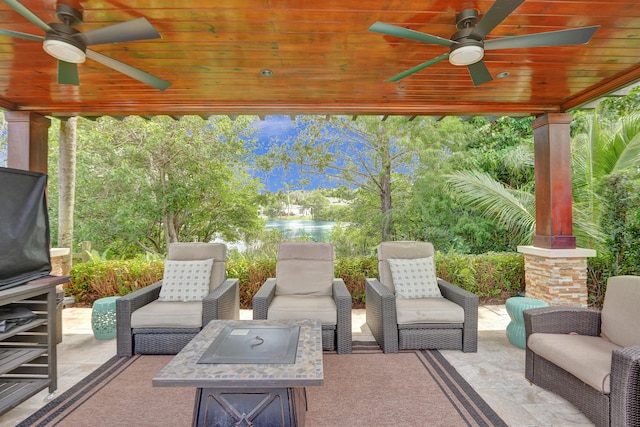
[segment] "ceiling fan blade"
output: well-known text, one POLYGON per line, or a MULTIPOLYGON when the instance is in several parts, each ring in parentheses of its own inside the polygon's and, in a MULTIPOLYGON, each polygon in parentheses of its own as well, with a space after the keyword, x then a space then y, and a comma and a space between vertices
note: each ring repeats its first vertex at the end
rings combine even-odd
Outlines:
POLYGON ((78 33, 75 37, 81 38, 87 46, 123 42, 128 42, 142 40, 162 38, 158 32, 149 22, 145 17, 133 20, 116 24, 82 33, 78 33))
POLYGON ((16 0, 3 0, 4 2, 25 18, 46 32, 51 31, 51 27, 36 15, 16 0))
POLYGON ((524 0, 496 0, 490 8, 484 15, 475 28, 473 33, 478 34, 483 39, 488 34, 523 3, 524 3, 524 0))
POLYGON ((79 85, 79 78, 77 64, 75 63, 69 63, 65 61, 58 60, 58 83, 61 84, 79 85))
POLYGON ((446 53, 423 63, 417 66, 396 75, 386 80, 386 81, 391 82, 396 82, 410 75, 439 62, 449 57, 449 53, 446 53))
POLYGON ((482 84, 493 80, 491 75, 484 62, 481 60, 473 64, 468 65, 467 68, 472 79, 474 86, 478 86, 482 84))
POLYGON ((160 90, 164 90, 171 86, 171 83, 159 78, 139 69, 94 51, 87 49, 86 54, 87 57, 124 74, 132 78, 142 82, 160 90))
POLYGON ((449 47, 456 43, 453 41, 436 36, 401 27, 396 26, 379 22, 377 22, 370 26, 368 30, 379 33, 398 37, 411 39, 428 43, 441 45, 449 47))
POLYGON ((2 35, 12 37, 29 40, 38 41, 43 41, 44 37, 31 34, 13 31, 10 30, 0 29, 0 35, 2 35))
POLYGON ((489 50, 533 47, 556 46, 582 44, 588 43, 591 39, 594 33, 598 30, 599 26, 590 26, 581 28, 548 32, 518 36, 501 38, 489 40, 485 42, 485 50, 489 50))

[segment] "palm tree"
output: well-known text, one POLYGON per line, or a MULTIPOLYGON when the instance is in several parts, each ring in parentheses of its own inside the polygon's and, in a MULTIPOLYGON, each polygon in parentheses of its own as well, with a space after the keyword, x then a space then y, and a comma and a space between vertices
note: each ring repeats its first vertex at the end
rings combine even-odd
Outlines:
MULTIPOLYGON (((632 113, 611 124, 603 123, 596 114, 587 118, 586 131, 573 137, 572 145, 573 231, 580 245, 597 248, 605 241, 600 225, 600 211, 601 201, 598 187, 606 176, 628 169, 636 169, 640 163, 640 114, 632 113)), ((485 216, 491 218, 508 229, 512 233, 514 244, 530 244, 535 232, 535 195, 530 191, 517 188, 511 188, 483 171, 460 171, 446 176, 449 190, 463 203, 482 212, 485 216)))

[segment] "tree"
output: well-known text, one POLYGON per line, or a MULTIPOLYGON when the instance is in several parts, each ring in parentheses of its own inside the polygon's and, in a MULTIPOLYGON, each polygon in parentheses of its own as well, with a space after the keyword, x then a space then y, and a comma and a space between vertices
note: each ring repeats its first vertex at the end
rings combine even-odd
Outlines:
MULTIPOLYGON (((311 116, 296 119, 297 135, 284 141, 275 141, 268 155, 261 159, 261 167, 267 171, 277 165, 287 168, 295 165, 300 168, 302 178, 311 174, 322 175, 326 180, 335 184, 358 189, 377 198, 377 214, 373 214, 371 209, 365 219, 367 222, 376 221, 380 237, 383 241, 391 239, 394 235, 393 218, 393 198, 408 194, 410 177, 415 166, 415 146, 413 140, 419 126, 403 117, 390 117, 386 121, 376 116, 359 117, 356 121, 346 117, 332 117, 328 119, 311 116)), ((366 197, 362 200, 372 200, 366 197)))
POLYGON ((475 211, 464 206, 446 191, 446 174, 464 168, 476 168, 477 163, 492 164, 496 161, 480 160, 480 156, 488 156, 496 152, 476 143, 478 133, 490 131, 496 135, 495 123, 481 119, 463 120, 457 117, 446 117, 438 121, 428 118, 423 118, 418 136, 423 142, 418 143, 418 171, 411 189, 411 198, 395 209, 397 239, 431 241, 439 251, 447 252, 452 251, 464 253, 482 253, 489 250, 502 251, 508 247, 506 243, 507 233, 493 221, 482 217, 475 211))
POLYGON ((186 116, 177 121, 167 117, 157 117, 147 121, 138 117, 130 117, 122 121, 106 118, 91 122, 87 120, 79 120, 78 143, 76 217, 76 236, 83 240, 91 240, 96 248, 109 249, 122 257, 145 251, 163 253, 169 243, 177 241, 209 241, 219 236, 228 241, 243 239, 262 228, 262 222, 258 219, 256 197, 260 184, 249 176, 249 154, 252 148, 252 141, 248 135, 248 128, 253 118, 245 116, 234 121, 225 117, 217 117, 206 121, 194 116, 186 116))
MULTIPOLYGON (((73 117, 60 123, 59 153, 58 166, 58 247, 73 249, 74 222, 75 190, 76 158, 76 139, 77 117, 73 117)), ((62 274, 67 275, 70 273, 72 265, 72 249, 69 254, 62 262, 62 274)))
MULTIPOLYGON (((601 225, 601 196, 598 192, 598 187, 604 178, 608 175, 637 167, 640 162, 640 114, 634 113, 622 118, 612 125, 602 127, 598 116, 594 115, 583 128, 585 132, 574 136, 572 143, 573 229, 579 245, 601 248, 604 240, 601 225)), ((448 181, 451 189, 463 203, 481 212, 506 227, 512 234, 514 244, 529 244, 535 232, 535 197, 530 185, 523 185, 518 188, 513 187, 484 171, 464 171, 448 175, 448 181)))

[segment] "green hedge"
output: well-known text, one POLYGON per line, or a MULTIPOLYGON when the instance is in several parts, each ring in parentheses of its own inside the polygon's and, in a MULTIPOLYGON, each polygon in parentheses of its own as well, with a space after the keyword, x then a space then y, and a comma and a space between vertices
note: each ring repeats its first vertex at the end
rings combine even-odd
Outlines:
POLYGON ((439 253, 435 256, 438 276, 478 295, 483 301, 492 300, 503 301, 524 291, 525 290, 524 257, 518 253, 489 253, 477 255, 444 255, 439 253))
POLYGON ((66 295, 73 296, 80 305, 90 305, 97 299, 108 296, 124 295, 154 283, 162 278, 164 267, 163 261, 136 260, 99 260, 76 264, 72 269, 70 281, 65 287, 66 295))
MULTIPOLYGON (((524 290, 524 267, 522 255, 511 253, 491 253, 480 255, 449 255, 437 254, 436 261, 438 275, 444 279, 460 286, 480 296, 483 301, 501 301, 524 290)), ((74 265, 71 275, 71 280, 66 289, 67 295, 74 296, 81 305, 89 305, 99 298, 116 295, 124 295, 162 279, 163 261, 130 260, 116 261, 95 261, 74 265)), ((276 260, 269 258, 249 259, 240 255, 227 260, 227 277, 240 278, 240 308, 251 308, 252 297, 268 277, 275 277, 276 260)), ((353 308, 361 308, 365 307, 365 277, 377 277, 377 259, 371 257, 337 258, 336 265, 336 277, 342 278, 353 298, 353 308)))

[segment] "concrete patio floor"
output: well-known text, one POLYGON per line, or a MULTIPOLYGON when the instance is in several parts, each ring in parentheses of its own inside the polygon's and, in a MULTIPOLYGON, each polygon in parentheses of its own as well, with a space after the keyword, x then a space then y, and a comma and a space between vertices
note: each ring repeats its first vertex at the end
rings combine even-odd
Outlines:
MULTIPOLYGON (((510 320, 503 305, 486 305, 479 308, 478 353, 463 353, 459 351, 447 350, 440 351, 456 369, 500 416, 510 426, 516 427, 533 426, 589 426, 593 425, 583 414, 565 400, 530 383, 524 378, 525 351, 510 344, 505 333, 505 329, 510 320)), ((116 340, 95 340, 91 327, 91 308, 71 308, 63 309, 63 341, 58 346, 58 389, 51 397, 46 389, 0 417, 0 426, 14 426, 43 406, 52 398, 57 397, 116 354, 116 340)), ((372 341, 372 337, 366 323, 365 310, 353 310, 353 340, 372 341)), ((241 319, 252 319, 252 310, 241 310, 241 319)))

